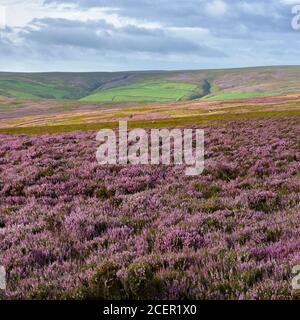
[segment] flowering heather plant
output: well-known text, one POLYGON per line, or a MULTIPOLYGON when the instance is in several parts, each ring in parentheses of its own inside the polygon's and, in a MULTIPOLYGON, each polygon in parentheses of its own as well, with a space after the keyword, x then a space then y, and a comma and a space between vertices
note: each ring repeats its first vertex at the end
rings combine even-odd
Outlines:
POLYGON ((0 295, 1 299, 145 299, 288 299, 300 297, 299 292, 291 289, 292 267, 300 263, 300 143, 299 139, 300 119, 296 117, 258 120, 244 120, 218 125, 204 126, 206 138, 205 172, 201 176, 187 177, 182 166, 99 166, 94 153, 97 147, 94 133, 75 133, 34 136, 1 136, 0 145, 0 265, 6 268, 7 287, 0 295))

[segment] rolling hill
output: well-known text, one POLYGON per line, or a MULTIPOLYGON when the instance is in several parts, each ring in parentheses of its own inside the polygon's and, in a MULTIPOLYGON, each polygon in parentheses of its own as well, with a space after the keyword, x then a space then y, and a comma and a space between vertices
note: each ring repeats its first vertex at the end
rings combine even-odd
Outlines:
POLYGON ((0 73, 0 133, 47 133, 83 130, 89 130, 103 126, 113 127, 121 120, 127 120, 133 126, 143 127, 154 126, 160 127, 200 123, 208 123, 236 118, 287 116, 299 115, 300 101, 300 66, 270 67, 218 70, 125 72, 107 73, 102 72, 86 73, 0 73))
POLYGON ((286 67, 263 67, 239 69, 187 71, 167 71, 121 72, 109 73, 105 72, 85 73, 0 73, 0 96, 20 100, 39 100, 43 99, 68 100, 79 100, 85 102, 108 102, 112 103, 133 102, 161 102, 184 101, 203 99, 216 100, 248 98, 253 97, 281 95, 300 92, 300 66, 288 66, 286 67))

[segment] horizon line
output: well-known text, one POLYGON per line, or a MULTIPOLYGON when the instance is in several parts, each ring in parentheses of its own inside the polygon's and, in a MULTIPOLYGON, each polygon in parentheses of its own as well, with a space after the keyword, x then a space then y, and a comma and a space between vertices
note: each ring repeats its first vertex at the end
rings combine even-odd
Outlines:
POLYGON ((300 67, 300 65, 291 65, 259 65, 255 66, 235 67, 214 68, 192 69, 154 69, 134 70, 130 70, 108 71, 10 71, 0 70, 0 74, 6 73, 13 74, 40 74, 67 73, 71 74, 82 73, 80 74, 87 73, 147 73, 151 72, 156 73, 163 72, 167 73, 168 72, 184 72, 207 71, 213 71, 232 70, 247 69, 270 68, 283 68, 296 67, 300 67))

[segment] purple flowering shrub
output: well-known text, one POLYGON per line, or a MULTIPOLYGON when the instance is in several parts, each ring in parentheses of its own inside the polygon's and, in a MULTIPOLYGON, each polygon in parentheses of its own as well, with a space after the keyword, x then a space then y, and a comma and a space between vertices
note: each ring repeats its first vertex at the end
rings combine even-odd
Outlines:
POLYGON ((7 291, 0 291, 1 299, 146 299, 296 299, 300 294, 291 289, 292 267, 300 263, 300 143, 299 138, 300 120, 296 117, 238 121, 218 125, 204 126, 206 143, 206 162, 203 174, 196 177, 186 177, 182 166, 99 166, 95 157, 97 145, 94 133, 75 133, 34 136, 1 136, 0 147, 0 262, 7 270, 7 291))

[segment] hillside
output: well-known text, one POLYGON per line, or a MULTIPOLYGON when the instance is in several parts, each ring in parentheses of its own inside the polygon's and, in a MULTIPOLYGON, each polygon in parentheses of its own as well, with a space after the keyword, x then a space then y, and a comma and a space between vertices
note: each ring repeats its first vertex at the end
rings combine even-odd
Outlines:
POLYGON ((280 95, 300 92, 300 66, 291 66, 287 67, 269 67, 219 70, 179 71, 122 72, 108 73, 101 72, 91 73, 37 73, 33 74, 23 73, 0 73, 0 96, 20 100, 39 100, 44 99, 67 100, 80 100, 86 102, 160 102, 185 101, 201 99, 211 99, 216 100, 233 99, 280 95))

